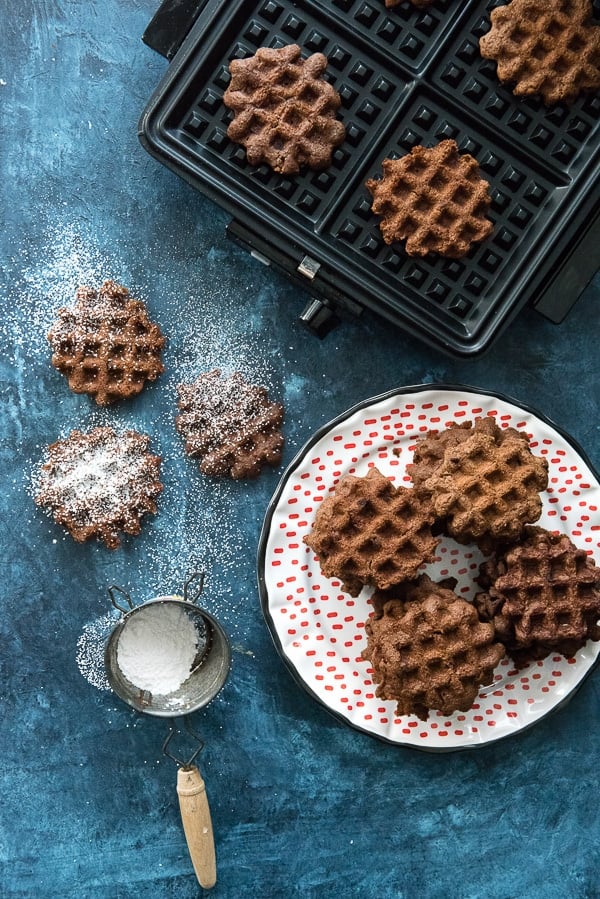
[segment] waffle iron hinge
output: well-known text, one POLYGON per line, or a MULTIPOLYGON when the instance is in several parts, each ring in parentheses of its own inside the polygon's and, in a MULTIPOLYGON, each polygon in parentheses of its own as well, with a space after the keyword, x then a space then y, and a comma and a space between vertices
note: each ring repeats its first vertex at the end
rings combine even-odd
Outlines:
POLYGON ((563 254, 555 270, 546 282, 546 287, 533 298, 532 304, 537 311, 554 323, 561 323, 600 267, 600 209, 595 216, 589 216, 584 234, 579 235, 572 252, 563 254))
POLYGON ((250 252, 252 256, 267 265, 271 265, 285 274, 293 283, 312 294, 299 317, 299 322, 317 336, 323 338, 338 324, 341 318, 356 318, 362 313, 363 307, 334 287, 330 274, 324 265, 296 244, 290 243, 285 247, 273 244, 233 218, 227 226, 227 235, 238 244, 250 252))
POLYGON ((166 58, 171 61, 177 52, 203 8, 208 0, 163 0, 144 32, 142 39, 145 44, 166 58))

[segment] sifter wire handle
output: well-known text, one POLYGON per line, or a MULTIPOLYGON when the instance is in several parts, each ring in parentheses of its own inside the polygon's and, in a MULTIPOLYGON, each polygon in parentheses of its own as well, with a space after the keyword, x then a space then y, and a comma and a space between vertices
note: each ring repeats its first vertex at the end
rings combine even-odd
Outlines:
POLYGON ((205 577, 205 573, 201 571, 194 571, 187 579, 184 584, 183 594, 185 602, 196 603, 203 591, 205 577), (192 595, 192 588, 195 592, 192 595))
POLYGON ((124 615, 134 607, 129 593, 119 586, 115 584, 108 586, 109 596, 114 607, 124 615), (116 598, 115 593, 119 593, 123 595, 128 605, 128 609, 123 607, 116 598))
POLYGON ((216 859, 211 816, 204 781, 197 766, 192 765, 179 768, 177 774, 177 791, 182 822, 190 855, 196 876, 200 885, 207 890, 216 884, 216 859))

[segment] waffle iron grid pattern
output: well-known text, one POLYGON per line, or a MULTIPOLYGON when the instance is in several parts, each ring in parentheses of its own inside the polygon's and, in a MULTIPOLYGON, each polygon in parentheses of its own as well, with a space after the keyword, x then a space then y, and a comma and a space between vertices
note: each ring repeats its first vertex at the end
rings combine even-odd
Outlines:
MULTIPOLYGON (((169 138, 200 171, 206 164, 235 186, 291 225, 301 246, 304 234, 317 239, 351 276, 369 280, 388 298, 397 293, 409 314, 468 343, 506 301, 505 293, 547 238, 552 216, 561 218, 575 188, 589 177, 600 128, 600 96, 585 95, 570 106, 545 107, 538 99, 517 99, 496 78, 494 63, 480 58, 477 40, 489 27, 489 12, 501 1, 469 2, 457 9, 455 0, 442 0, 422 11, 406 3, 389 10, 378 0, 330 0, 318 3, 304 0, 290 7, 285 0, 238 0, 237 12, 230 11, 218 35, 195 65, 185 91, 165 120, 169 138), (231 116, 221 100, 229 81, 228 60, 253 55, 260 46, 278 47, 294 42, 303 47, 303 53, 324 52, 330 61, 325 75, 342 97, 339 115, 348 130, 345 142, 334 151, 330 169, 286 178, 264 166, 249 166, 244 149, 228 140, 226 133, 231 116), (475 155, 491 187, 494 233, 460 261, 431 256, 416 261, 405 254, 402 244, 388 246, 383 242, 364 181, 381 175, 381 159, 402 155, 420 143, 429 145, 453 137, 461 150, 475 155)), ((594 14, 600 17, 600 0, 594 0, 594 14)))

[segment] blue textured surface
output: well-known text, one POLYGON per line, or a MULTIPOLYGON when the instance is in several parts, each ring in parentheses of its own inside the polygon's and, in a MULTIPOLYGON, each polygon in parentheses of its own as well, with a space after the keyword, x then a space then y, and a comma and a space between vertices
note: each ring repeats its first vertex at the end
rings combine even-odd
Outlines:
POLYGON ((400 385, 443 380, 503 392, 540 409, 582 444, 596 468, 600 464, 598 339, 600 279, 597 275, 564 324, 557 328, 526 309, 497 346, 477 361, 450 361, 368 315, 318 341, 295 323, 305 299, 284 280, 225 240, 225 215, 142 152, 136 137, 136 119, 167 65, 139 40, 156 6, 151 0, 27 0, 4 5, 0 19, 0 143, 4 225, 0 234, 1 283, 0 543, 3 553, 0 683, 0 895, 8 897, 193 897, 199 895, 184 841, 175 794, 175 766, 161 756, 165 722, 136 716, 94 683, 83 662, 82 635, 96 633, 108 610, 107 584, 118 582, 140 600, 178 587, 195 562, 207 570, 206 604, 230 632, 235 655, 230 679, 218 698, 193 720, 207 742, 200 762, 209 790, 218 854, 217 897, 334 897, 507 899, 600 896, 600 816, 596 772, 600 755, 600 675, 592 674, 568 706, 519 737, 477 751, 435 756, 386 745, 338 723, 295 684, 277 655, 262 619, 256 586, 255 558, 259 527, 280 472, 267 472, 255 483, 222 485, 206 481, 185 458, 173 427, 175 384, 182 375, 219 364, 263 379, 287 407, 285 463, 320 425, 361 399, 400 385), (95 545, 77 546, 33 506, 29 479, 45 443, 99 420, 145 429, 164 457, 164 491, 158 515, 116 553, 95 545), (130 404, 99 414, 86 397, 73 395, 50 365, 45 333, 57 306, 70 301, 77 283, 108 277, 119 279, 144 299, 169 338, 165 375, 130 404))

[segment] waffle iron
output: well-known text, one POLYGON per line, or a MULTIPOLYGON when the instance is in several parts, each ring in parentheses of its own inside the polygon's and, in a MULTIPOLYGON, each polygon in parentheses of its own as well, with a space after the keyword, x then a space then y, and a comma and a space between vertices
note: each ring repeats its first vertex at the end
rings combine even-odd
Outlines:
MULTIPOLYGON (((481 59, 477 41, 489 28, 489 13, 502 0, 439 0, 421 11, 406 2, 388 10, 380 0, 164 0, 142 38, 171 63, 141 115, 139 137, 148 152, 232 214, 227 233, 263 261, 283 271, 310 296, 300 319, 315 331, 324 335, 336 318, 370 309, 422 340, 454 356, 474 356, 487 349, 526 303, 559 324, 600 265, 600 94, 587 94, 570 105, 547 107, 538 99, 519 99, 497 81, 495 63, 481 59), (278 47, 297 42, 305 55, 319 51, 328 57, 327 77, 343 99, 339 114, 347 129, 346 141, 334 151, 330 169, 287 177, 247 163, 244 149, 226 138, 231 114, 221 101, 229 80, 228 61, 253 55, 260 46, 278 47), (462 260, 407 257, 401 244, 389 246, 383 242, 364 182, 381 174, 381 160, 405 154, 418 144, 430 146, 445 138, 454 138, 460 149, 474 155, 491 186, 494 232, 462 260)), ((600 0, 593 0, 595 18, 600 20, 600 0)))

